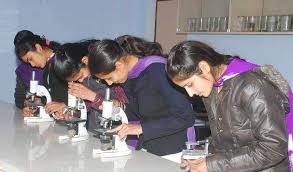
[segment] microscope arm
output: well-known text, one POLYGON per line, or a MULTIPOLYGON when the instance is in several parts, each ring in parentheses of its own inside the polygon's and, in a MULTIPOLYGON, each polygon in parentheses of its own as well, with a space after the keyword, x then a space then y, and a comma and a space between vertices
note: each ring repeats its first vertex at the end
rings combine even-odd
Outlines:
POLYGON ((126 124, 128 123, 128 119, 126 114, 120 107, 116 107, 113 109, 114 113, 113 116, 115 121, 117 121, 121 120, 122 123, 126 123, 126 124), (116 111, 117 113, 114 112, 116 111))
POLYGON ((49 91, 43 86, 42 85, 38 85, 37 88, 36 95, 41 97, 45 96, 46 98, 46 102, 48 103, 52 101, 49 91))

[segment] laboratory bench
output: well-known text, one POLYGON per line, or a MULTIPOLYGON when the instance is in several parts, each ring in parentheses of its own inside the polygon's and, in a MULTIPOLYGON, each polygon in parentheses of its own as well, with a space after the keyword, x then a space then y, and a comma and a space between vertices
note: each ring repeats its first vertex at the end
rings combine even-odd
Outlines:
POLYGON ((146 152, 133 150, 131 155, 113 158, 100 158, 102 157, 92 155, 92 150, 100 148, 99 140, 91 134, 88 140, 75 143, 70 142, 60 143, 57 138, 61 135, 67 134, 67 129, 66 127, 54 122, 49 122, 29 124, 25 124, 20 110, 15 107, 14 104, 6 103, 0 100, 0 112, 1 116, 0 125, 0 134, 1 138, 0 145, 0 171, 3 170, 9 172, 98 172, 138 172, 155 172, 162 171, 175 172, 182 171, 178 164, 155 155, 146 152))

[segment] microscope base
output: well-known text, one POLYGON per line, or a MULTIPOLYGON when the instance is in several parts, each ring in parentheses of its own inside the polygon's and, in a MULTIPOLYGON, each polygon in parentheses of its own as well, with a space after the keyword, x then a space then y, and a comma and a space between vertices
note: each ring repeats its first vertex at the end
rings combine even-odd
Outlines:
POLYGON ((183 150, 182 153, 182 159, 191 159, 189 160, 201 159, 206 158, 207 155, 204 150, 183 150))
POLYGON ((100 149, 93 149, 93 156, 94 156, 100 155, 101 158, 105 158, 116 157, 129 155, 131 154, 131 150, 130 149, 120 150, 108 150, 104 151, 100 149))
POLYGON ((73 137, 68 136, 70 135, 63 135, 65 136, 60 136, 58 137, 59 143, 65 143, 70 140, 72 141, 70 142, 77 142, 86 140, 90 137, 87 135, 80 136, 76 135, 73 137))
POLYGON ((34 117, 24 117, 24 122, 28 123, 32 123, 47 122, 53 122, 54 120, 54 118, 48 118, 34 117))
POLYGON ((80 135, 82 136, 78 135, 75 135, 75 136, 71 138, 72 143, 73 142, 77 142, 86 140, 90 137, 87 135, 80 135))

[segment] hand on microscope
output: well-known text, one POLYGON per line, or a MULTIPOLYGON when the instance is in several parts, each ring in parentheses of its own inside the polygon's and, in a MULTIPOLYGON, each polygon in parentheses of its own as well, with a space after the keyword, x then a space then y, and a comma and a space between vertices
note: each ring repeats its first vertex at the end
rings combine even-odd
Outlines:
POLYGON ((25 117, 29 117, 33 116, 33 113, 37 110, 30 107, 29 106, 28 104, 30 103, 41 104, 41 98, 37 97, 36 98, 35 96, 34 101, 33 103, 30 98, 25 99, 24 102, 24 108, 22 110, 22 115, 25 117))
POLYGON ((69 112, 65 112, 65 113, 62 111, 57 111, 59 112, 55 112, 55 116, 57 120, 64 120, 68 121, 71 120, 72 116, 73 115, 69 112))
POLYGON ((68 93, 72 95, 80 98, 86 100, 91 101, 91 102, 95 100, 96 94, 96 93, 88 88, 82 84, 73 82, 69 82, 68 85, 68 93))
POLYGON ((45 111, 50 114, 54 113, 58 113, 62 112, 61 113, 63 112, 65 107, 65 103, 64 102, 60 102, 52 101, 54 102, 47 103, 44 108, 45 108, 45 111))
POLYGON ((24 107, 22 110, 22 113, 23 117, 29 117, 34 116, 32 114, 37 110, 32 109, 28 107, 24 107))
POLYGON ((122 124, 117 127, 107 131, 107 132, 112 133, 117 133, 120 139, 122 139, 126 137, 128 135, 136 135, 138 136, 143 133, 142 128, 140 124, 126 124, 124 123, 122 124))
POLYGON ((187 171, 194 172, 208 172, 208 171, 206 163, 206 158, 201 158, 203 159, 190 160, 186 160, 182 159, 181 162, 180 167, 187 170, 187 171))

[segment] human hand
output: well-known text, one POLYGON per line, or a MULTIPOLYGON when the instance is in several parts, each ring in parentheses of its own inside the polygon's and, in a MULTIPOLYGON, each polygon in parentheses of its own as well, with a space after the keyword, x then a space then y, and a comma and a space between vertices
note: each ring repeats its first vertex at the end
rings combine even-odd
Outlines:
POLYGON ((0 172, 6 172, 8 171, 3 170, 1 166, 0 168, 0 172))
POLYGON ((189 160, 182 160, 180 166, 182 168, 187 169, 185 170, 190 170, 190 172, 208 172, 208 171, 206 163, 206 159, 204 157, 203 159, 189 160))
POLYGON ((68 93, 72 95, 80 98, 85 100, 94 101, 95 99, 96 93, 88 88, 82 84, 78 83, 70 82, 68 84, 68 93))
MULTIPOLYGON (((119 101, 115 99, 113 101, 113 106, 120 107, 124 106, 122 105, 124 104, 119 101)), ((97 108, 99 108, 99 110, 103 110, 103 105, 101 105, 97 108)))
POLYGON ((124 123, 115 128, 107 131, 107 132, 112 133, 117 132, 118 135, 120 139, 122 139, 126 137, 128 135, 139 135, 143 133, 142 130, 142 129, 141 125, 137 124, 126 124, 124 123))
POLYGON ((65 121, 71 120, 72 116, 71 112, 68 111, 64 113, 60 111, 56 111, 58 112, 55 112, 55 116, 57 120, 67 120, 65 121))
POLYGON ((23 117, 31 117, 32 115, 32 114, 36 111, 28 107, 24 107, 22 110, 22 113, 23 117))
POLYGON ((62 112, 63 112, 65 107, 65 103, 63 102, 49 102, 51 103, 47 103, 44 108, 45 108, 45 111, 50 114, 57 112, 61 113, 62 112))

